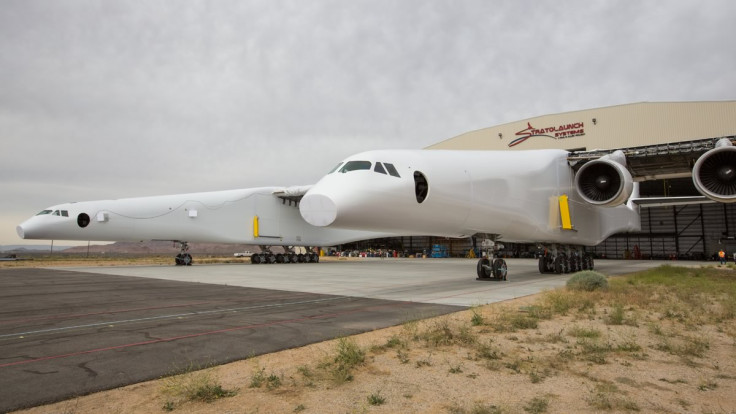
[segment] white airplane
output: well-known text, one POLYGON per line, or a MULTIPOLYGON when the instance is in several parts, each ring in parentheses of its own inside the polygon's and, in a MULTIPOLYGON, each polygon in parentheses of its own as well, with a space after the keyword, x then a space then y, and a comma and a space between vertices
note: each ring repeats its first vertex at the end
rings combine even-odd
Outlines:
POLYGON ((380 237, 423 235, 454 237, 482 236, 484 253, 475 269, 479 280, 506 279, 507 269, 505 260, 493 257, 499 241, 537 243, 546 251, 539 261, 540 273, 560 273, 594 268, 592 256, 584 253, 583 246, 594 246, 617 232, 640 231, 639 206, 716 202, 736 202, 736 148, 729 137, 676 143, 664 146, 631 148, 617 151, 570 152, 562 150, 494 151, 417 150, 369 151, 348 157, 313 186, 270 187, 203 193, 69 203, 49 207, 16 227, 19 237, 27 239, 118 241, 168 240, 182 244, 175 264, 188 266, 193 261, 187 250, 189 242, 244 243, 262 245, 263 253, 251 256, 253 263, 319 261, 318 254, 295 255, 294 246, 327 246, 380 237), (638 199, 638 180, 690 176, 703 197, 657 198, 638 199), (270 246, 287 246, 287 254, 271 254, 270 246))

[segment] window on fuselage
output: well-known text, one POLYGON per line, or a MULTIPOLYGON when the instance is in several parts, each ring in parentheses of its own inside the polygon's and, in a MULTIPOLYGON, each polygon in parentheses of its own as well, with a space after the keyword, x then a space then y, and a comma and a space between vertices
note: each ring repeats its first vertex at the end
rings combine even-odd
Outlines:
POLYGON ((380 162, 377 162, 374 168, 374 171, 379 173, 386 174, 387 174, 386 171, 380 162))
POLYGON ((343 167, 339 169, 339 173, 344 173, 352 171, 361 170, 370 170, 372 163, 369 161, 348 161, 343 167))
POLYGON ((40 212, 36 215, 38 216, 43 215, 47 215, 52 213, 52 210, 44 210, 40 212))
POLYGON ((343 163, 341 162, 339 163, 332 169, 327 173, 328 175, 331 174, 337 170, 343 163))
POLYGON ((388 163, 384 163, 384 165, 386 169, 391 176, 398 177, 400 178, 400 176, 393 164, 388 163))

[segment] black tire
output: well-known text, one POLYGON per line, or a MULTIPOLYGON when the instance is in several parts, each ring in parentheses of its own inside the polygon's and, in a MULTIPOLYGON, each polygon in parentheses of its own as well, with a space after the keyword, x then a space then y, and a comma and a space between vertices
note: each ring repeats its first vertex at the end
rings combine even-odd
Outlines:
POLYGON ((558 255, 554 260, 553 264, 554 268, 554 273, 558 274, 562 274, 564 270, 563 267, 563 257, 558 255))
POLYGON ((301 253, 297 255, 297 258, 299 263, 303 263, 305 262, 305 258, 304 254, 301 254, 301 253))
POLYGON ((176 266, 180 266, 183 265, 181 257, 181 254, 177 254, 175 257, 175 264, 176 266))
POLYGON ((298 261, 298 256, 295 254, 290 254, 289 257, 289 261, 292 263, 297 263, 298 261))
POLYGON ((191 255, 187 253, 188 254, 184 254, 182 260, 184 265, 189 266, 191 266, 193 262, 192 256, 191 255))
POLYGON ((546 256, 540 256, 538 260, 538 267, 540 274, 543 274, 548 273, 547 266, 547 260, 546 256))
POLYGON ((251 263, 254 264, 260 264, 261 262, 261 256, 256 254, 255 254, 251 256, 251 263))
POLYGON ((277 254, 276 253, 275 258, 276 263, 280 263, 280 264, 285 262, 285 259, 283 254, 277 254))
POLYGON ((507 265, 504 259, 495 259, 493 263, 493 274, 495 279, 502 280, 507 280, 507 265))
POLYGON ((269 254, 265 257, 266 259, 266 263, 271 264, 275 263, 276 261, 275 255, 269 254))
POLYGON ((320 259, 320 255, 318 254, 314 254, 313 264, 314 263, 319 263, 320 259))
POLYGON ((490 262, 488 258, 480 258, 477 264, 477 272, 478 278, 485 279, 490 278, 492 272, 490 268, 489 269, 490 263, 490 262))

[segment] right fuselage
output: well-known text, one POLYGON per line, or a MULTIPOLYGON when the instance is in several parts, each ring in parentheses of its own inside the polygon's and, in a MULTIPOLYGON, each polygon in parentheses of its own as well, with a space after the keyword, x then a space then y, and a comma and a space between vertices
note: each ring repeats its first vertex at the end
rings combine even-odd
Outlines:
POLYGON ((479 233, 497 234, 506 241, 564 243, 594 245, 616 232, 638 230, 640 226, 638 211, 634 206, 603 207, 591 205, 580 198, 573 185, 574 173, 567 163, 567 152, 559 150, 504 151, 388 150, 366 152, 349 157, 334 171, 324 177, 305 195, 300 204, 301 215, 312 225, 403 234, 463 237, 479 233), (558 197, 562 195, 568 196, 574 230, 561 230, 558 197))

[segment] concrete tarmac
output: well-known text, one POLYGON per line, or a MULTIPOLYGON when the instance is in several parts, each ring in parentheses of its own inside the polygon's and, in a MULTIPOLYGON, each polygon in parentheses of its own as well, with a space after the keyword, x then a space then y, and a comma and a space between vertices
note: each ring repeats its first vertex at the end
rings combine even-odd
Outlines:
MULTIPOLYGON (((197 265, 195 256, 195 266, 187 267, 163 266, 147 266, 76 268, 71 270, 118 275, 271 289, 405 301, 465 306, 471 306, 501 301, 534 294, 547 289, 563 286, 570 275, 539 274, 537 259, 507 259, 508 269, 508 281, 476 281, 476 260, 466 259, 387 259, 339 260, 323 261, 317 264, 249 264, 197 265)), ((608 275, 616 275, 634 272, 672 262, 653 261, 596 260, 596 270, 608 275)))
MULTIPOLYGON (((191 366, 200 367, 243 359, 248 357, 399 324, 409 320, 454 312, 469 306, 516 298, 563 285, 570 275, 539 275, 534 259, 509 259, 509 281, 475 281, 475 261, 460 259, 372 259, 358 261, 326 261, 316 264, 144 266, 48 269, 0 269, 0 412, 47 403, 168 375, 191 366)), ((596 268, 609 275, 633 272, 661 264, 653 261, 596 261, 596 268)))
MULTIPOLYGON (((457 311, 460 307, 277 290, 273 290, 46 269, 0 269, 0 412, 35 406, 165 376, 192 367, 205 367, 403 323, 407 321, 457 311)), ((205 275, 211 265, 194 268, 205 275)))

